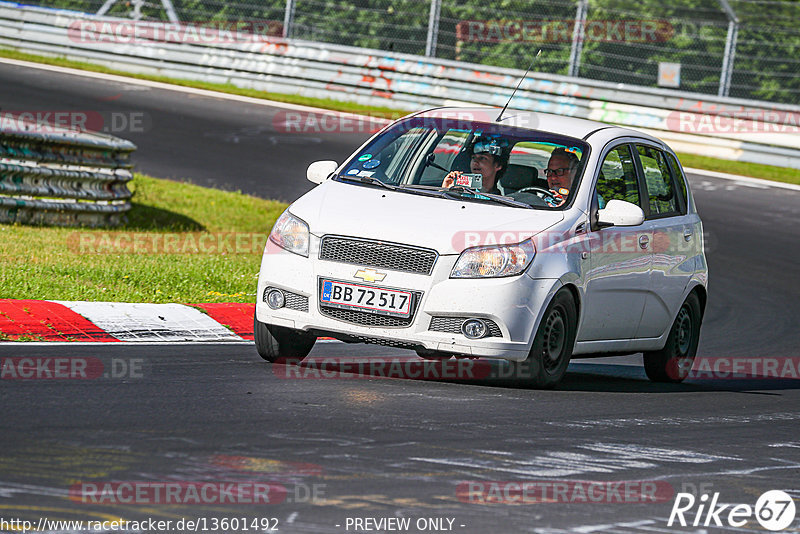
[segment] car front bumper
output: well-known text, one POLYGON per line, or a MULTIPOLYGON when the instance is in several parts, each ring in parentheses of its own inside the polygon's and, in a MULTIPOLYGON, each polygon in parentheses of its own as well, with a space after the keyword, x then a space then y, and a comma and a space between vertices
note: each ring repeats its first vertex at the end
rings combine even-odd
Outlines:
POLYGON ((314 253, 318 239, 312 236, 311 257, 304 257, 286 251, 269 242, 263 255, 258 284, 256 311, 258 320, 265 323, 352 340, 447 352, 461 355, 522 361, 528 356, 534 332, 544 308, 560 285, 557 279, 534 279, 526 274, 503 278, 471 279, 450 279, 449 275, 458 256, 439 256, 430 275, 375 269, 387 275, 381 282, 367 282, 354 278, 355 273, 365 266, 322 260, 314 253), (319 295, 320 281, 323 277, 371 286, 402 289, 421 293, 409 324, 405 326, 372 326, 339 319, 324 314, 319 295), (433 317, 440 318, 478 318, 495 322, 499 335, 471 340, 459 332, 430 330, 433 317), (293 302, 307 301, 307 312, 300 306, 272 309, 265 303, 265 291, 267 287, 276 288, 293 295, 293 302))

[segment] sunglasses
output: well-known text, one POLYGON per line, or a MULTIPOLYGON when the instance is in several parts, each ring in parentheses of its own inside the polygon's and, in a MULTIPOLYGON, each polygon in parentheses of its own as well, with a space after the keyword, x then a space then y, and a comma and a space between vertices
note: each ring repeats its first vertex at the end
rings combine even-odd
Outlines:
POLYGON ((553 175, 560 177, 570 170, 568 166, 564 168, 552 169, 547 168, 543 171, 545 175, 545 176, 549 177, 553 175))

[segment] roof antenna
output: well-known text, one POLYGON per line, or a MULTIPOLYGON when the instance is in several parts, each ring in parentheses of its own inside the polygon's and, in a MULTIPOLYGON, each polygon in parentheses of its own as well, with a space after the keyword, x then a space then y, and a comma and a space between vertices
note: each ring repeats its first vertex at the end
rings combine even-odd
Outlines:
POLYGON ((513 98, 516 92, 519 88, 522 82, 527 76, 530 70, 535 62, 541 54, 541 48, 534 57, 525 73, 518 83, 512 94, 500 113, 497 118, 495 122, 500 122, 502 117, 508 106, 510 102, 513 98))

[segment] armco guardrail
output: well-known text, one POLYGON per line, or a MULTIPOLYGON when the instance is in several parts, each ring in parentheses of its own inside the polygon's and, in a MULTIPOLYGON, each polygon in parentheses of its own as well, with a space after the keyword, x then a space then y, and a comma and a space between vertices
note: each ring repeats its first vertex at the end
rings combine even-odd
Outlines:
MULTIPOLYGON (((439 105, 480 104, 503 106, 523 71, 326 44, 239 34, 233 36, 203 35, 163 23, 148 23, 30 7, 0 2, 0 45, 98 63, 122 70, 235 85, 265 91, 354 101, 369 105, 388 106, 412 110, 439 105)), ((664 139, 676 150, 729 159, 800 168, 800 107, 679 92, 532 73, 526 79, 510 107, 597 120, 646 130, 664 139)))
POLYGON ((132 194, 126 185, 132 179, 130 157, 136 146, 131 142, 105 135, 58 129, 46 124, 31 122, 16 117, 13 129, 0 125, 0 223, 44 224, 62 226, 116 226, 124 221, 125 214, 131 207, 130 201, 132 194))

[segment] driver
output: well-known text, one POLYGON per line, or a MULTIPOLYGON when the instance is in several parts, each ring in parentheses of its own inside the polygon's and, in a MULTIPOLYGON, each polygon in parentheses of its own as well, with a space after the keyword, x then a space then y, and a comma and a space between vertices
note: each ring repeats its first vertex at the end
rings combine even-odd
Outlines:
POLYGON ((579 168, 580 162, 577 155, 573 152, 560 147, 554 150, 551 154, 547 167, 544 171, 553 199, 544 199, 552 207, 558 207, 564 204, 568 197, 579 168))
MULTIPOLYGON (((470 164, 470 169, 472 173, 479 173, 483 176, 481 192, 500 195, 497 184, 505 169, 507 163, 503 155, 503 149, 500 142, 496 138, 491 140, 481 141, 476 142, 473 146, 470 164)), ((448 188, 453 186, 457 177, 463 173, 460 171, 450 171, 443 181, 442 186, 448 188)))

